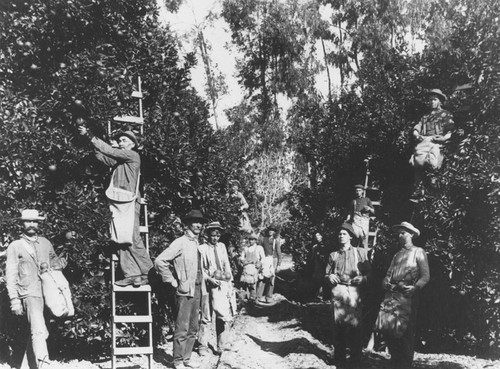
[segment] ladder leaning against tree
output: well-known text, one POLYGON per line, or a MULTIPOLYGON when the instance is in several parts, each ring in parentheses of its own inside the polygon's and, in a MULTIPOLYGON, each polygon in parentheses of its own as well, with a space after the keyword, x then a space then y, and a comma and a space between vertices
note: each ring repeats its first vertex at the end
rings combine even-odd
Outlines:
MULTIPOLYGON (((111 267, 112 297, 112 322, 111 326, 112 332, 111 336, 112 340, 111 365, 112 369, 116 369, 116 360, 117 356, 135 355, 147 355, 148 359, 148 368, 152 369, 153 347, 152 329, 151 292, 151 285, 145 285, 137 287, 132 286, 122 287, 115 285, 116 276, 115 275, 118 258, 116 254, 112 254, 111 267), (117 346, 117 331, 120 326, 125 326, 131 324, 143 324, 147 325, 148 346, 124 347, 117 346), (146 306, 141 306, 143 310, 146 310, 146 314, 134 315, 123 315, 117 314, 117 299, 118 295, 128 297, 131 293, 144 295, 146 306)), ((142 101, 143 95, 141 89, 141 80, 138 76, 138 87, 137 91, 133 91, 131 96, 138 99, 139 107, 139 116, 128 116, 114 117, 113 122, 120 124, 132 125, 139 126, 140 134, 144 135, 144 123, 142 101)), ((143 221, 140 227, 141 236, 144 236, 146 250, 149 252, 149 240, 148 223, 147 204, 144 193, 139 201, 142 211, 143 221)), ((112 131, 112 122, 108 122, 108 134, 111 135, 112 131)), ((138 181, 141 180, 139 175, 138 181)))

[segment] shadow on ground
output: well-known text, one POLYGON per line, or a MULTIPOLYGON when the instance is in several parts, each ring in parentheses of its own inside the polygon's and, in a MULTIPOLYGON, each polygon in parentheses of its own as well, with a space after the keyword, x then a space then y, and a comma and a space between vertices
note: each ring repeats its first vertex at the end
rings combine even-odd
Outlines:
POLYGON ((317 347, 318 346, 307 339, 303 337, 298 337, 287 341, 275 342, 264 341, 254 336, 247 334, 263 351, 271 352, 282 357, 285 357, 293 353, 313 354, 326 363, 330 362, 332 358, 329 352, 317 347))

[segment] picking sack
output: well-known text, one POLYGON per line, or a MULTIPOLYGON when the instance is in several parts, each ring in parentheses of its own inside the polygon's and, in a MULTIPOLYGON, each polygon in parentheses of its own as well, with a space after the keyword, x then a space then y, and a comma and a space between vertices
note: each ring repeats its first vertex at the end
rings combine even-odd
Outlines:
POLYGON ((45 305, 55 317, 70 317, 74 315, 74 308, 71 297, 71 293, 68 282, 60 270, 50 269, 41 273, 40 276, 42 284, 42 289, 45 305))

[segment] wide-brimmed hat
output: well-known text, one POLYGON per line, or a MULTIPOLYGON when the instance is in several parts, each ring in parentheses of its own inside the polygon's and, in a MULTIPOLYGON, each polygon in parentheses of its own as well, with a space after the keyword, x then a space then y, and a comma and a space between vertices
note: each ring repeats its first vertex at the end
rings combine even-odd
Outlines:
POLYGON ((217 221, 209 223, 205 228, 205 230, 208 234, 210 231, 210 230, 217 229, 220 231, 223 231, 224 229, 220 223, 220 222, 217 221))
POLYGON ((249 233, 248 238, 249 239, 253 239, 257 240, 258 239, 258 235, 257 234, 252 232, 253 233, 249 233))
POLYGON ((137 137, 133 132, 129 130, 130 131, 120 131, 115 134, 114 137, 116 139, 123 136, 127 137, 133 141, 136 147, 138 146, 138 141, 137 137))
POLYGON ((392 228, 395 232, 396 231, 402 228, 406 230, 414 235, 414 237, 418 237, 420 235, 420 231, 410 223, 405 221, 399 224, 393 225, 392 228))
POLYGON ((45 217, 41 217, 39 214, 38 210, 32 209, 26 209, 21 212, 21 217, 17 218, 20 220, 25 221, 42 221, 46 219, 45 217))
POLYGON ((362 189, 364 190, 364 186, 360 184, 357 184, 353 187, 356 189, 359 189, 357 188, 362 189))
POLYGON ((184 223, 191 222, 194 220, 198 221, 202 223, 206 223, 208 221, 204 217, 200 210, 192 210, 182 218, 182 222, 184 223))
POLYGON ((233 179, 228 182, 232 185, 235 185, 239 187, 237 188, 241 188, 241 185, 239 181, 235 179, 233 179))
POLYGON ((353 227, 352 224, 348 223, 343 223, 340 228, 345 230, 350 234, 352 238, 356 238, 355 232, 353 227))
POLYGON ((431 89, 426 91, 426 95, 434 95, 438 96, 439 99, 443 102, 444 102, 447 100, 447 96, 439 89, 431 89))

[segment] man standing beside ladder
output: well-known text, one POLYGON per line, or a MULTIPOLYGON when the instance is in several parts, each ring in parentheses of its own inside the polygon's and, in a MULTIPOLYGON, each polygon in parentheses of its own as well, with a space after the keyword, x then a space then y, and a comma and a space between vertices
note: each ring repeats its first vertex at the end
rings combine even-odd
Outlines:
POLYGON ((46 219, 40 216, 38 211, 33 209, 22 210, 22 215, 19 219, 23 225, 23 232, 20 238, 10 244, 7 250, 6 275, 6 283, 11 305, 11 312, 16 315, 25 315, 30 327, 30 337, 24 359, 21 367, 33 369, 46 368, 50 367, 46 340, 48 335, 44 314, 44 300, 42 290, 42 284, 40 276, 40 268, 43 263, 47 264, 49 268, 62 269, 66 267, 66 260, 57 256, 50 241, 39 235, 39 222, 46 219))
POLYGON ((172 242, 155 260, 155 266, 164 283, 170 284, 176 291, 175 329, 173 343, 173 359, 175 369, 196 368, 200 367, 201 363, 191 359, 192 353, 199 327, 200 310, 202 297, 207 294, 203 270, 202 259, 198 239, 206 219, 199 210, 191 210, 181 221, 186 227, 185 234, 172 242))
POLYGON ((141 161, 138 153, 133 149, 138 147, 138 139, 132 131, 119 132, 115 137, 119 147, 115 148, 96 137, 91 136, 87 128, 82 125, 79 129, 80 134, 90 138, 90 142, 94 146, 96 158, 113 170, 109 186, 106 192, 112 216, 110 227, 111 240, 118 245, 118 256, 124 279, 114 282, 118 286, 126 286, 131 285, 138 286, 148 284, 148 273, 153 266, 152 262, 145 247, 140 234, 139 222, 140 212, 140 201, 139 186, 141 161))

